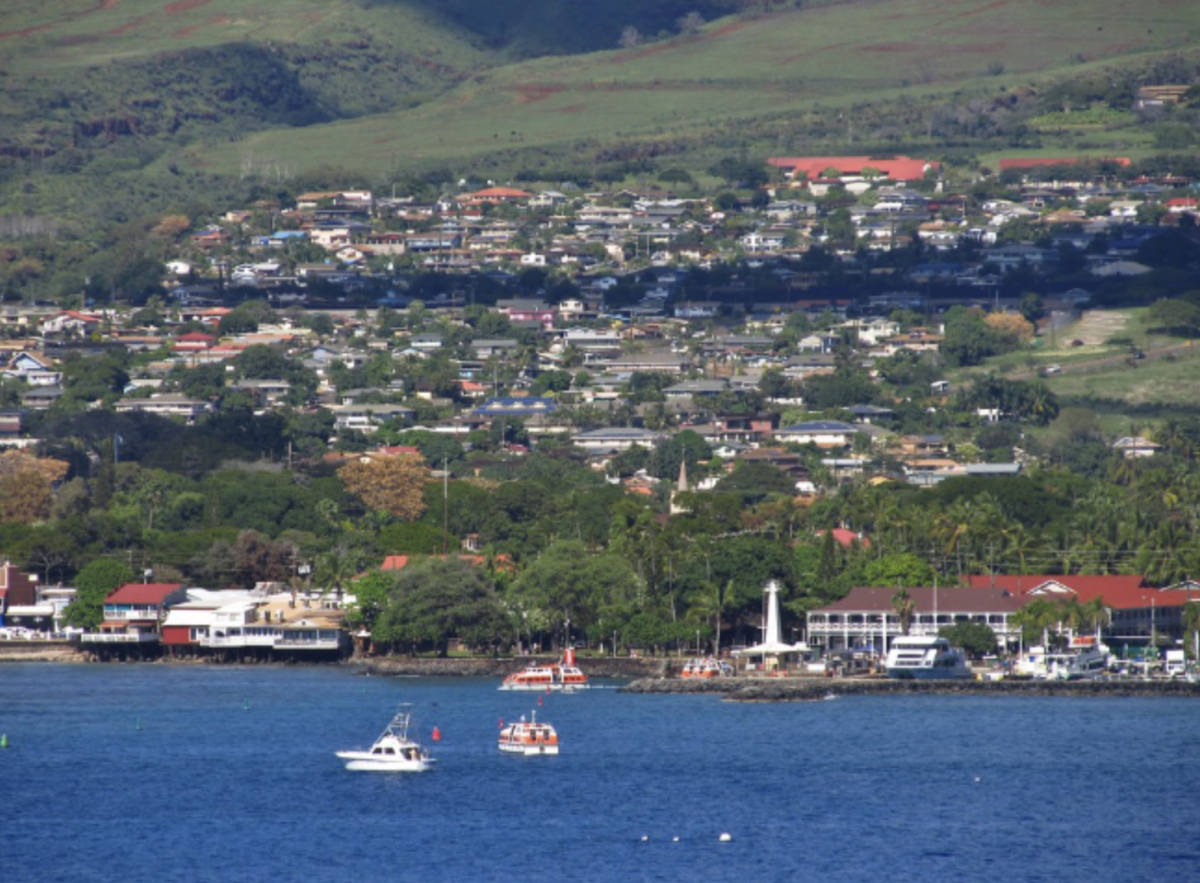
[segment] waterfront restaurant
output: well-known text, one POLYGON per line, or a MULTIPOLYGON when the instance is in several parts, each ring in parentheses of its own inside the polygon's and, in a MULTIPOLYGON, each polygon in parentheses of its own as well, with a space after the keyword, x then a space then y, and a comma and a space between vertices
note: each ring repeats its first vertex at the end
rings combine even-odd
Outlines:
MULTIPOLYGON (((835 651, 859 651, 880 656, 885 655, 892 639, 902 634, 900 618, 892 602, 898 590, 894 587, 855 587, 843 599, 807 613, 807 643, 828 653, 835 651)), ((939 630, 963 622, 976 622, 988 625, 997 636, 998 650, 1018 646, 1019 629, 1010 625, 1011 617, 1030 599, 1018 597, 1001 588, 985 587, 913 587, 904 589, 915 604, 908 631, 909 635, 936 635, 939 630)))

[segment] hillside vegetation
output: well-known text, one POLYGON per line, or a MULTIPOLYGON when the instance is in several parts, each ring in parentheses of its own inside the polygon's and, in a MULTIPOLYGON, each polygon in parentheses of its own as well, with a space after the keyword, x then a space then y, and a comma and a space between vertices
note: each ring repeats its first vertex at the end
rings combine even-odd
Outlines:
MULTIPOLYGON (((872 105, 863 123, 882 112, 898 119, 891 129, 894 138, 911 142, 915 133, 932 134, 930 104, 949 94, 973 90, 1000 100, 1063 72, 1080 77, 1092 63, 1155 58, 1168 51, 1187 51, 1200 24, 1200 8, 1185 8, 1169 0, 1149 0, 1135 8, 1110 0, 1084 4, 1010 0, 994 4, 973 0, 866 0, 712 22, 697 32, 654 43, 571 58, 545 58, 500 68, 468 79, 447 94, 413 109, 295 133, 265 133, 205 154, 205 161, 228 169, 248 155, 382 168, 394 153, 414 165, 437 160, 474 164, 500 150, 558 149, 604 155, 603 147, 630 142, 653 145, 678 140, 698 144, 732 126, 745 135, 748 122, 759 139, 774 139, 778 150, 854 144, 857 105, 872 105), (794 117, 822 108, 820 128, 793 126, 794 117)), ((863 125, 856 137, 878 143, 881 132, 863 125)), ((680 151, 678 144, 642 152, 680 151)))
POLYGON ((175 205, 213 187, 212 176, 277 183, 325 169, 377 184, 412 170, 549 180, 593 178, 600 169, 667 161, 695 170, 728 153, 945 151, 952 148, 984 158, 1000 150, 1064 149, 1102 155, 1145 152, 1153 146, 1153 130, 1129 112, 1133 90, 1143 82, 1200 82, 1200 6, 1169 0, 1044 2, 1040 0, 661 0, 657 2, 557 0, 276 0, 67 0, 54 4, 10 0, 0 13, 0 213, 41 212, 56 203, 67 217, 116 201, 175 205), (154 181, 113 188, 114 176, 151 171, 154 181))

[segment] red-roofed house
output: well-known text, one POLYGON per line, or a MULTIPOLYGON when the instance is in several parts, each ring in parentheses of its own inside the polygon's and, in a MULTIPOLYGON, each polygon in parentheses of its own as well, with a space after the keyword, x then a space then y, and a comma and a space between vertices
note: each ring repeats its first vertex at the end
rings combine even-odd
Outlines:
POLYGON ((177 352, 195 352, 209 350, 217 344, 217 340, 215 336, 193 331, 175 337, 171 343, 173 350, 177 352))
MULTIPOLYGON (((835 541, 843 547, 848 548, 852 546, 856 542, 865 548, 869 548, 871 544, 869 538, 861 534, 851 530, 843 528, 835 528, 831 531, 835 541)), ((817 537, 823 537, 825 533, 824 529, 816 531, 817 537)))
POLYGON ((82 335, 86 335, 99 330, 103 322, 102 318, 72 310, 66 310, 44 319, 41 323, 41 329, 44 334, 63 334, 72 333, 82 335))
POLYGON ((123 644, 156 643, 160 641, 160 624, 168 607, 187 600, 186 588, 182 584, 172 583, 131 583, 122 586, 106 598, 103 609, 103 619, 98 633, 87 633, 80 637, 84 643, 97 644, 123 644))
POLYGON ((526 202, 535 195, 522 190, 502 187, 490 187, 464 196, 464 203, 471 205, 507 203, 526 202))
POLYGON ((929 170, 940 168, 940 163, 932 160, 916 159, 905 156, 896 156, 887 158, 864 156, 820 156, 816 157, 777 157, 767 159, 768 164, 785 170, 790 177, 803 177, 813 180, 821 178, 826 170, 835 169, 842 175, 859 176, 865 169, 874 169, 887 178, 896 181, 921 181, 929 170))

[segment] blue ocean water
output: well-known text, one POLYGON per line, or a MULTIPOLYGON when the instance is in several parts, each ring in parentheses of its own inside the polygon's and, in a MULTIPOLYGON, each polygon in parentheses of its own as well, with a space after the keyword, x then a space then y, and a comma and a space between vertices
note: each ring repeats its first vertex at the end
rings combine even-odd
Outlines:
POLYGON ((582 694, 543 696, 498 692, 494 681, 363 677, 344 667, 0 666, 0 728, 11 746, 0 752, 0 881, 147 882, 354 881, 613 881, 1056 881, 1200 880, 1200 701, 1164 698, 866 697, 802 704, 733 704, 711 697, 626 695, 608 683, 582 694), (401 701, 412 703, 419 733, 439 760, 437 770, 413 776, 347 772, 333 752, 369 745, 401 701), (501 756, 494 744, 500 722, 534 710, 559 730, 563 753, 554 759, 501 756), (429 744, 435 725, 444 738, 429 744))

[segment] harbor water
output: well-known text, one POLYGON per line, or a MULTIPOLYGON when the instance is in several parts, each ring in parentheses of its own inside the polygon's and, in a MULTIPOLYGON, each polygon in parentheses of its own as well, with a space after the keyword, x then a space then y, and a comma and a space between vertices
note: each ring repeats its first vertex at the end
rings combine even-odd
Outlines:
POLYGON ((303 883, 397 881, 737 881, 1107 881, 1200 879, 1200 701, 1165 697, 868 696, 789 704, 731 703, 712 696, 623 694, 612 681, 572 695, 500 692, 492 679, 366 677, 348 667, 260 667, 18 664, 0 667, 0 816, 4 844, 0 878, 9 883, 60 881, 303 883), (369 746, 401 703, 411 703, 418 736, 437 758, 437 769, 421 774, 348 773, 335 751, 369 746), (529 759, 500 754, 495 744, 500 724, 534 712, 560 732, 561 756, 529 759))

